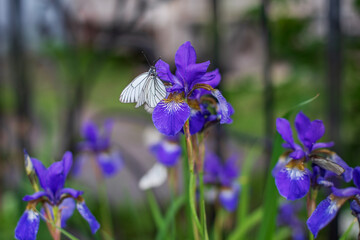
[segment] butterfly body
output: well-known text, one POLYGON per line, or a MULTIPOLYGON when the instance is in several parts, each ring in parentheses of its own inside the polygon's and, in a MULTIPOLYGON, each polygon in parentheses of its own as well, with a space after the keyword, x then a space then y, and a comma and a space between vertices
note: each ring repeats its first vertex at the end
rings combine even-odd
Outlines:
POLYGON ((144 104, 145 104, 145 109, 153 109, 160 101, 166 97, 166 90, 165 86, 161 80, 157 77, 156 68, 153 66, 151 66, 148 72, 143 73, 138 76, 124 89, 119 98, 120 102, 127 103, 132 103, 136 102, 136 108, 144 104))

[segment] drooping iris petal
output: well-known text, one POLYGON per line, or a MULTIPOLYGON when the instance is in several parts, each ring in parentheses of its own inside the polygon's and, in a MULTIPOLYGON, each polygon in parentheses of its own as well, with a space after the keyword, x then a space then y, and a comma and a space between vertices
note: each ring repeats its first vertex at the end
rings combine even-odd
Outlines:
POLYGON ((303 163, 304 162, 293 160, 288 164, 276 174, 275 178, 275 182, 279 192, 282 196, 289 200, 295 200, 301 198, 305 196, 309 190, 310 186, 310 175, 308 170, 304 168, 303 163))
POLYGON ((165 183, 165 182, 167 178, 167 171, 166 167, 159 163, 157 163, 140 179, 139 184, 139 188, 142 190, 147 190, 151 188, 158 187, 165 183))
POLYGON ((315 210, 307 221, 307 225, 310 230, 316 239, 318 232, 333 220, 337 213, 339 209, 343 203, 340 198, 335 198, 334 196, 330 195, 330 196, 321 202, 319 204, 315 210))
POLYGON ((97 162, 98 162, 104 176, 105 177, 110 177, 117 173, 122 167, 123 165, 122 159, 119 152, 114 152, 110 153, 102 152, 97 155, 97 162))
POLYGON ((232 122, 232 120, 230 117, 234 112, 234 111, 231 105, 228 103, 219 90, 215 89, 211 91, 211 94, 218 100, 219 106, 219 110, 218 110, 220 117, 220 124, 228 124, 232 122))
POLYGON ((309 118, 306 115, 301 112, 299 112, 296 117, 295 120, 295 127, 297 131, 299 140, 306 146, 309 145, 305 142, 307 141, 307 136, 308 130, 311 124, 311 122, 309 118))
POLYGON ((90 211, 85 203, 85 201, 81 201, 83 202, 77 202, 76 206, 78 211, 85 220, 89 223, 92 233, 95 234, 96 232, 100 227, 100 225, 96 219, 90 211))
POLYGON ((71 198, 67 198, 62 201, 62 202, 59 206, 59 211, 61 211, 61 226, 62 228, 66 227, 66 223, 68 219, 72 216, 76 206, 75 201, 75 200, 71 198))
POLYGON ((39 180, 40 185, 44 190, 46 186, 46 179, 47 171, 46 167, 42 164, 42 162, 35 158, 31 158, 32 163, 35 170, 35 172, 39 180))
POLYGON ((151 151, 159 162, 168 167, 172 167, 176 164, 179 159, 181 155, 181 147, 177 143, 164 140, 157 144, 151 147, 151 151))
POLYGON ((201 111, 193 110, 192 108, 191 113, 189 120, 190 128, 190 133, 191 135, 195 134, 203 129, 205 122, 205 118, 201 111))
POLYGON ((235 211, 238 205, 239 196, 240 192, 240 186, 237 184, 233 184, 235 185, 230 188, 226 189, 222 189, 219 194, 219 200, 221 204, 227 211, 231 212, 235 211))
POLYGON ((276 123, 276 128, 278 132, 287 144, 289 145, 288 148, 295 149, 294 144, 294 142, 291 128, 290 124, 288 120, 284 118, 277 118, 276 123))
POLYGON ((15 231, 15 238, 19 240, 35 240, 38 232, 40 222, 40 218, 38 213, 32 210, 26 210, 21 217, 17 224, 15 231))
POLYGON ((43 191, 38 191, 40 192, 37 192, 31 195, 26 195, 23 199, 23 201, 32 201, 48 195, 47 193, 43 191))
POLYGON ((159 102, 155 108, 152 116, 153 122, 155 126, 161 133, 165 135, 172 136, 176 135, 183 127, 185 123, 190 116, 191 110, 189 106, 184 101, 168 100, 166 99, 159 102))

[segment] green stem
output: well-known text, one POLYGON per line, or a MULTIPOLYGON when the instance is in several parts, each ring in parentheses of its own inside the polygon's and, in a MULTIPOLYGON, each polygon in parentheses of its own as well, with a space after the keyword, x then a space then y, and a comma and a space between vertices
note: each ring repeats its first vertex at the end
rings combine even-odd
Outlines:
POLYGON ((196 200, 195 196, 196 184, 196 176, 194 170, 194 163, 195 163, 194 159, 193 148, 191 138, 189 123, 188 119, 184 125, 184 129, 186 142, 186 146, 188 158, 189 168, 190 179, 189 186, 189 201, 192 217, 193 224, 197 227, 194 230, 194 239, 199 239, 198 232, 199 232, 201 237, 203 238, 203 232, 196 210, 196 200))
POLYGON ((147 196, 151 212, 155 222, 157 229, 161 229, 164 223, 164 221, 158 204, 156 200, 154 195, 151 190, 148 190, 147 192, 147 196))
POLYGON ((230 235, 228 239, 231 240, 236 240, 240 239, 252 228, 262 220, 263 216, 263 209, 261 208, 257 208, 252 214, 248 215, 247 219, 246 221, 241 223, 241 225, 237 227, 235 231, 230 235))
POLYGON ((114 238, 113 229, 112 219, 109 200, 108 197, 106 183, 104 179, 102 178, 99 182, 98 188, 98 192, 100 197, 99 200, 100 200, 99 204, 101 217, 102 227, 103 232, 108 233, 106 234, 102 234, 104 239, 112 239, 114 238))

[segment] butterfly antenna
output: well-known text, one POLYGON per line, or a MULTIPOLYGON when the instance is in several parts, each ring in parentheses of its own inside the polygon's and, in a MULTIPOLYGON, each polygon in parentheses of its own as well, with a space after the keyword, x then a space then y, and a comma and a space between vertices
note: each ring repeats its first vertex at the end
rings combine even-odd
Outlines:
POLYGON ((154 66, 157 62, 158 61, 161 59, 161 56, 153 62, 153 64, 154 66))
POLYGON ((145 53, 143 52, 145 51, 141 51, 141 52, 144 56, 150 68, 151 65, 145 53))

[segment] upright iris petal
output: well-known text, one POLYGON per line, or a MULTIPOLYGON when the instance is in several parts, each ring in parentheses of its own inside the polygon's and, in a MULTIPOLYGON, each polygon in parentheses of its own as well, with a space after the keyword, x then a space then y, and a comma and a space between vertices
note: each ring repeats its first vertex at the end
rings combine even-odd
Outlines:
POLYGON ((191 110, 187 103, 182 100, 179 96, 175 97, 172 99, 165 99, 160 102, 155 108, 152 117, 155 126, 161 133, 169 136, 173 136, 177 134, 183 127, 185 123, 190 116, 191 110))
POLYGON ((18 222, 15 231, 15 238, 19 240, 35 240, 38 232, 40 221, 40 217, 38 213, 30 209, 25 211, 18 222))

